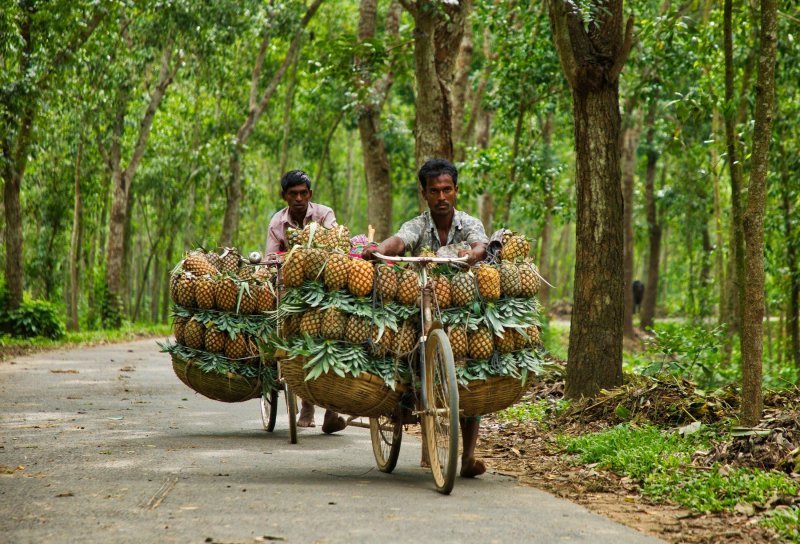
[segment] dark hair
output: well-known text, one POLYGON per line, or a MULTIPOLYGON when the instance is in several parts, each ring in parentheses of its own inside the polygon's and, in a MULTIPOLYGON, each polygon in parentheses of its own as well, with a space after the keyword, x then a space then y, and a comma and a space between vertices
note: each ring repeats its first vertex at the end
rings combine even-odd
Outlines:
POLYGON ((301 170, 292 170, 285 173, 282 177, 280 181, 282 189, 282 194, 285 194, 290 188, 298 185, 305 184, 308 189, 311 190, 311 183, 307 174, 301 170))
POLYGON ((453 181, 454 186, 457 186, 458 180, 458 172, 455 166, 448 160, 439 158, 433 158, 424 163, 418 173, 418 180, 423 189, 427 189, 427 183, 428 179, 438 177, 442 175, 447 174, 451 176, 453 181))

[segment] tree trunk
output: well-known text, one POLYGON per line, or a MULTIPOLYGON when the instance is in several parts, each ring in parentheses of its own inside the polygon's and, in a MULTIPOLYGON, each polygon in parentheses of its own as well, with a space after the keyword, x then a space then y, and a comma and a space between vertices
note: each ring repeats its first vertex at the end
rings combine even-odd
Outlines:
POLYGON ((286 171, 288 161, 289 143, 291 128, 291 113, 296 82, 296 76, 300 58, 298 49, 293 62, 285 97, 284 97, 283 120, 282 126, 283 132, 280 159, 279 174, 283 175, 286 171))
MULTIPOLYGON (((554 204, 553 191, 553 181, 549 176, 545 182, 545 188, 544 195, 545 207, 540 242, 539 268, 542 276, 546 278, 550 277, 550 250, 552 231, 552 212, 554 204)), ((553 112, 549 111, 546 116, 542 130, 543 150, 547 161, 546 168, 550 166, 553 119, 553 112)), ((539 298, 542 305, 546 310, 549 306, 550 288, 546 283, 542 282, 539 292, 539 298)))
MULTIPOLYGON (((491 131, 492 113, 482 108, 472 114, 479 117, 475 126, 476 136, 476 144, 479 149, 485 150, 489 147, 491 131)), ((485 192, 479 198, 479 212, 480 218, 484 226, 485 231, 491 236, 492 232, 494 216, 494 202, 491 193, 485 192)))
POLYGON ((81 133, 78 145, 75 162, 74 209, 72 230, 70 244, 70 254, 69 258, 70 278, 68 321, 68 330, 75 331, 79 330, 78 306, 79 290, 79 273, 80 251, 82 236, 82 205, 80 187, 80 169, 83 145, 83 138, 81 133))
MULTIPOLYGON (((457 58, 452 96, 453 103, 452 120, 452 138, 456 156, 463 155, 465 144, 462 140, 464 125, 464 109, 469 87, 469 76, 471 67, 473 51, 473 39, 472 25, 466 20, 457 58)), ((461 0, 461 2, 467 4, 466 8, 468 12, 472 10, 472 0, 461 0)))
POLYGON ((740 329, 744 296, 744 241, 742 217, 742 175, 741 164, 738 154, 738 136, 736 130, 736 111, 732 106, 734 102, 734 74, 733 41, 732 0, 724 0, 724 23, 725 87, 725 101, 727 105, 724 116, 727 148, 727 160, 731 183, 731 206, 732 210, 731 227, 731 264, 728 271, 728 281, 731 286, 728 302, 728 344, 732 343, 732 335, 740 329))
MULTIPOLYGON (((389 163, 381 130, 381 110, 393 82, 393 73, 391 67, 382 78, 374 82, 369 79, 368 73, 364 74, 357 85, 367 88, 367 98, 362 102, 358 123, 362 149, 367 188, 367 221, 375 230, 375 240, 384 240, 393 234, 392 215, 392 186, 389 163)), ((377 6, 377 0, 362 0, 360 6, 360 15, 358 31, 359 42, 375 37, 377 6)), ((399 3, 393 2, 387 17, 386 31, 393 39, 397 37, 401 13, 399 3)))
POLYGON ((657 108, 657 96, 652 98, 648 108, 647 121, 646 119, 647 129, 645 140, 647 159, 645 174, 645 199, 648 228, 648 255, 647 276, 641 310, 640 325, 644 330, 653 328, 658 291, 660 246, 661 242, 661 228, 658 222, 657 206, 655 196, 655 182, 656 168, 659 155, 653 144, 655 129, 654 125, 657 108))
POLYGON ((139 132, 127 167, 122 167, 122 137, 129 94, 126 90, 120 93, 112 143, 108 154, 101 146, 101 152, 112 173, 113 190, 106 262, 106 302, 104 320, 106 326, 119 327, 121 323, 122 299, 125 292, 122 282, 125 252, 125 227, 128 220, 129 200, 131 193, 131 185, 146 148, 155 114, 181 63, 178 59, 171 68, 173 45, 170 41, 163 49, 156 84, 150 95, 150 99, 139 126, 139 132))
POLYGON ((634 251, 633 206, 634 185, 636 168, 636 153, 638 145, 638 137, 639 129, 635 126, 625 128, 623 139, 621 167, 622 172, 623 212, 623 236, 624 240, 623 259, 623 274, 624 278, 623 293, 623 332, 625 337, 634 338, 633 315, 633 296, 632 287, 633 283, 634 251))
MULTIPOLYGON (((725 310, 727 303, 726 273, 723 249, 725 245, 723 228, 719 173, 719 158, 716 145, 711 145, 711 164, 710 168, 712 175, 714 198, 715 256, 715 264, 716 274, 719 290, 718 322, 721 324, 725 322, 725 310)), ((719 111, 715 107, 712 118, 712 130, 711 139, 717 141, 719 133, 719 111)))
POLYGON ((777 39, 777 0, 761 0, 760 45, 756 93, 756 105, 750 178, 747 207, 744 219, 744 233, 746 249, 745 260, 746 277, 744 299, 748 302, 744 306, 741 343, 742 361, 742 424, 753 427, 760 421, 763 405, 762 390, 762 361, 765 275, 764 266, 764 219, 767 197, 767 181, 769 166, 769 151, 775 92, 775 67, 777 39))
POLYGON ((452 121, 452 87, 457 57, 470 3, 446 4, 429 0, 419 0, 413 3, 408 0, 402 0, 403 5, 409 10, 415 20, 415 66, 416 84, 415 155, 417 168, 433 157, 453 160, 452 121))
POLYGON ((596 18, 587 31, 581 10, 560 0, 548 0, 549 13, 554 39, 563 70, 572 91, 576 159, 577 217, 574 301, 570 332, 565 396, 571 399, 595 395, 602 389, 622 384, 623 290, 623 230, 622 226, 623 204, 620 164, 620 124, 618 79, 632 43, 633 20, 629 19, 623 33, 622 0, 610 0, 592 16, 596 18))
POLYGON ((246 117, 237 131, 235 143, 232 147, 228 162, 229 170, 226 191, 226 204, 219 244, 223 247, 233 247, 238 227, 240 206, 243 195, 241 175, 241 163, 243 151, 247 142, 282 78, 298 51, 304 31, 324 0, 314 0, 302 18, 281 64, 272 77, 263 92, 259 96, 259 84, 264 61, 270 42, 269 30, 267 30, 260 44, 258 55, 252 71, 249 100, 246 117))

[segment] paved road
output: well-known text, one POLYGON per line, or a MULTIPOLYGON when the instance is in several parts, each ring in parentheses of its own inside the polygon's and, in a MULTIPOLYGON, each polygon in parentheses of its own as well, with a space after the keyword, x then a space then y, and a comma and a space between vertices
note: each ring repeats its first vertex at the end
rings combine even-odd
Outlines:
POLYGON ((420 443, 406 436, 397 470, 389 476, 375 469, 367 430, 351 427, 337 437, 324 435, 317 429, 302 430, 298 445, 289 445, 285 415, 272 435, 262 431, 258 401, 229 405, 205 399, 185 387, 174 375, 167 355, 160 353, 152 340, 35 355, 0 364, 0 542, 75 542, 98 543, 187 542, 248 543, 262 541, 315 542, 574 542, 609 543, 660 542, 586 511, 579 506, 534 489, 517 486, 514 480, 491 474, 476 480, 459 479, 451 497, 435 493, 429 473, 418 467, 420 443))

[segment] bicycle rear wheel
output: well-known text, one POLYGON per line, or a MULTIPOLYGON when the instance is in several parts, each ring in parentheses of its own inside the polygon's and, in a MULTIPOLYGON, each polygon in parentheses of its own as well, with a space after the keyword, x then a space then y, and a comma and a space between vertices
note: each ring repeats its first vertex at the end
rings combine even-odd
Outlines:
POLYGON ((379 470, 386 473, 391 473, 395 468, 399 455, 402 438, 402 426, 398 415, 391 416, 381 416, 377 418, 369 418, 370 433, 374 456, 379 470))
POLYGON ((440 493, 449 494, 452 490, 455 479, 457 465, 459 430, 458 393, 452 350, 448 338, 442 329, 431 330, 426 343, 425 371, 425 389, 427 405, 423 407, 422 424, 423 428, 424 446, 427 451, 436 488, 440 493))
POLYGON ((278 390, 273 388, 269 393, 264 395, 260 398, 262 422, 264 429, 268 432, 273 432, 276 423, 278 399, 278 390))

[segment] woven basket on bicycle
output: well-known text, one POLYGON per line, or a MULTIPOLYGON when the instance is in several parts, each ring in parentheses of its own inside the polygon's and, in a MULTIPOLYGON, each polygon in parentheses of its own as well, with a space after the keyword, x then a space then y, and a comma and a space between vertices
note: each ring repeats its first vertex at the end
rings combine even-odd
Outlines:
POLYGON ((392 414, 406 388, 403 384, 397 384, 394 391, 379 377, 368 373, 363 373, 356 377, 348 373, 344 378, 332 372, 321 375, 315 379, 306 381, 307 370, 303 368, 308 359, 301 357, 282 360, 280 365, 282 377, 296 395, 326 409, 354 416, 373 417, 392 414))
POLYGON ((519 378, 504 376, 491 377, 485 380, 478 380, 472 381, 465 385, 459 385, 458 389, 459 397, 459 409, 463 416, 481 416, 502 410, 516 403, 528 389, 534 377, 529 375, 524 382, 519 378))
POLYGON ((223 374, 212 372, 204 372, 190 359, 188 361, 172 353, 173 370, 180 380, 189 387, 195 391, 210 399, 230 403, 241 402, 255 398, 259 398, 262 394, 262 384, 259 378, 247 378, 233 373, 223 374))

